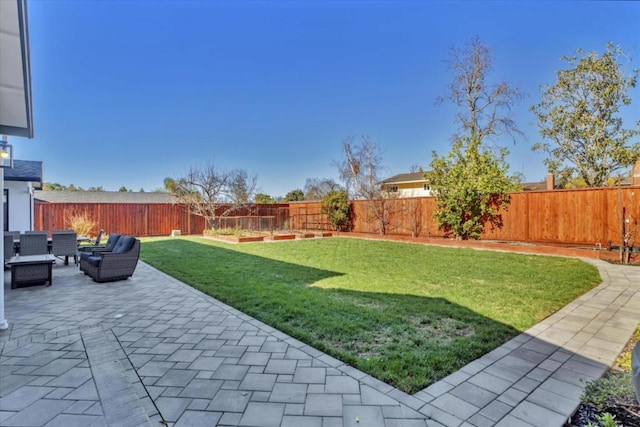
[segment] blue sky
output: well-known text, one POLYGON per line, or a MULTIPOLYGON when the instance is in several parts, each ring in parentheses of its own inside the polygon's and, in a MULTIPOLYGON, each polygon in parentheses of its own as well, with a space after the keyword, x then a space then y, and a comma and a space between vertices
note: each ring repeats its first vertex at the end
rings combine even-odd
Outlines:
MULTIPOLYGON (((445 66, 451 46, 461 46, 476 35, 494 49, 494 78, 518 87, 529 96, 514 110, 514 118, 527 137, 503 142, 510 150, 511 172, 522 172, 529 181, 542 180, 546 174, 542 154, 532 152, 529 147, 539 140, 534 117, 528 108, 539 101, 540 85, 553 83, 556 71, 565 65, 558 59, 580 48, 602 52, 609 41, 622 46, 634 59, 627 68, 640 68, 640 2, 414 1, 110 1, 28 0, 32 70, 35 139, 11 138, 17 158, 44 161, 44 181, 116 190, 122 186, 149 191, 162 186, 164 177, 180 177, 190 168, 211 160, 221 169, 242 168, 258 176, 259 187, 268 195, 282 196, 292 189, 303 187, 307 178, 338 178, 332 162, 341 158, 341 142, 347 135, 367 135, 383 148, 387 175, 406 172, 414 165, 429 166, 432 149, 443 155, 450 148, 450 136, 456 129, 453 106, 435 104, 451 77, 445 66)), ((630 93, 634 103, 622 112, 627 127, 640 118, 640 87, 630 93)))

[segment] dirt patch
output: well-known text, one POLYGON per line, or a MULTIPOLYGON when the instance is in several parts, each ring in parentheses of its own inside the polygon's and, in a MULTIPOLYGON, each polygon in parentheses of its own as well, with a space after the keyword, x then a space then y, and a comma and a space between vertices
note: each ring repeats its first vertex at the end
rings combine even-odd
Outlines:
POLYGON ((402 332, 394 329, 385 327, 370 332, 368 338, 346 342, 335 340, 324 340, 327 344, 337 349, 356 354, 358 358, 364 359, 375 358, 382 356, 386 347, 393 343, 399 343, 406 340, 413 346, 419 347, 427 343, 435 343, 446 345, 458 338, 469 337, 475 335, 475 329, 457 320, 449 318, 441 318, 426 322, 422 319, 416 319, 409 320, 409 325, 402 332))

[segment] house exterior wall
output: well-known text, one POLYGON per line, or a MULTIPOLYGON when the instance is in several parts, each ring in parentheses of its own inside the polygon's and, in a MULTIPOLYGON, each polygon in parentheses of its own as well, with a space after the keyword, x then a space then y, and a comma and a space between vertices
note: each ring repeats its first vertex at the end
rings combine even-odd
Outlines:
POLYGON ((5 181, 4 186, 8 191, 8 201, 9 205, 8 220, 8 227, 10 231, 19 231, 23 232, 33 229, 33 215, 32 192, 31 184, 27 182, 11 181, 5 181))
POLYGON ((430 190, 424 190, 424 183, 398 183, 396 184, 386 184, 384 188, 388 190, 393 187, 397 187, 397 197, 428 197, 432 195, 430 190))

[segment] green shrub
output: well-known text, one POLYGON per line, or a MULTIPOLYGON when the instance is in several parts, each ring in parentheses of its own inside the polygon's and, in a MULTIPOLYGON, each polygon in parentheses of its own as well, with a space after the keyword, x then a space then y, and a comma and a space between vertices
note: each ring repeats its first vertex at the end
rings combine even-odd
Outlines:
POLYGON ((601 378, 588 382, 585 388, 585 393, 581 399, 584 403, 593 405, 599 411, 605 411, 608 407, 613 406, 622 402, 635 401, 635 390, 630 372, 612 372, 601 378))
POLYGON ((345 230, 349 221, 350 205, 346 192, 342 190, 331 190, 321 199, 322 212, 328 216, 331 223, 335 230, 345 230))
MULTIPOLYGON (((615 416, 609 413, 606 413, 606 412, 595 417, 600 424, 599 425, 603 427, 618 427, 618 425, 615 420, 615 416)), ((589 422, 587 426, 588 427, 598 427, 598 426, 590 422, 589 422)))

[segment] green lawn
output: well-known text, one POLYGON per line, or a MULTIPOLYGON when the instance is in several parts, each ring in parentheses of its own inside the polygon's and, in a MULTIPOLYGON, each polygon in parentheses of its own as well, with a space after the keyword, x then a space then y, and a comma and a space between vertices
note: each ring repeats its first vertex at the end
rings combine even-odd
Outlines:
POLYGON ((446 376, 548 316, 601 281, 596 268, 579 260, 554 257, 533 256, 467 249, 447 248, 383 241, 335 238, 234 245, 201 238, 163 238, 143 240, 141 258, 157 268, 206 293, 377 378, 409 393, 413 393, 446 376))

